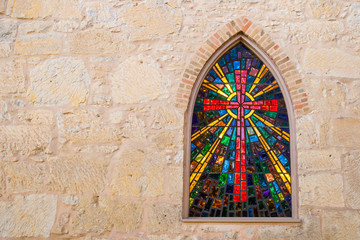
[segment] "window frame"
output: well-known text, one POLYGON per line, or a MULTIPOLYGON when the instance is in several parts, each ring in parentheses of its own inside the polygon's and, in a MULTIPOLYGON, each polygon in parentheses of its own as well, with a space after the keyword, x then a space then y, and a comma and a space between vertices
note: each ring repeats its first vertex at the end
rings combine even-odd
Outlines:
POLYGON ((299 216, 297 164, 296 137, 295 118, 295 114, 290 94, 286 84, 276 65, 266 53, 254 42, 248 38, 243 33, 239 33, 231 38, 220 46, 204 65, 197 77, 192 89, 184 120, 184 163, 183 198, 182 221, 187 222, 235 222, 262 223, 299 223, 300 221, 299 216), (252 51, 255 53, 258 58, 264 62, 275 78, 277 80, 285 101, 288 115, 290 128, 290 149, 291 165, 292 209, 292 217, 189 217, 189 191, 190 165, 191 133, 192 119, 193 111, 197 94, 207 73, 210 69, 221 57, 224 53, 236 46, 240 42, 241 42, 252 51))

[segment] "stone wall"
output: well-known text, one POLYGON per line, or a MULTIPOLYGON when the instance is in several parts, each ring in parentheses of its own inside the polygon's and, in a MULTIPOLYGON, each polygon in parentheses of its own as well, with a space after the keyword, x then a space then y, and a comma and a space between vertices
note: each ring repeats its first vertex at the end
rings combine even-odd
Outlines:
POLYGON ((360 1, 353 0, 115 0, 0 0, 0 238, 150 239, 360 239, 360 234, 360 93, 360 1), (238 32, 243 32, 256 42, 274 61, 284 76, 295 107, 296 119, 299 187, 300 224, 245 224, 181 223, 183 163, 184 114, 194 81, 203 64, 221 43, 238 32))

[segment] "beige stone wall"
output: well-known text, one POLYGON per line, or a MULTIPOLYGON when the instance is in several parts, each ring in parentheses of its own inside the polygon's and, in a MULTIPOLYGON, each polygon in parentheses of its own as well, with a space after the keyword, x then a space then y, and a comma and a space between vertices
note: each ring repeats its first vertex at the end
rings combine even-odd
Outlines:
POLYGON ((360 239, 360 75, 360 1, 354 0, 110 0, 0 0, 0 238, 150 239, 360 239), (242 30, 252 37, 274 60, 286 79, 296 111, 297 148, 298 156, 300 224, 239 224, 181 223, 183 166, 184 113, 196 72, 221 41, 242 30), (242 22, 233 21, 240 18, 242 22))

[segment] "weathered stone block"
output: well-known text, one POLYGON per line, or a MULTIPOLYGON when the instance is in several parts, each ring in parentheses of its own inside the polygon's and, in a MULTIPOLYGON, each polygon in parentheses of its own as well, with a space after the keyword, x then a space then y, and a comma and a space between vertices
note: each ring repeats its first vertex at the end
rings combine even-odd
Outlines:
POLYGON ((0 236, 3 237, 49 237, 51 229, 55 221, 55 217, 57 204, 57 197, 53 195, 41 194, 33 194, 25 197, 20 195, 16 196, 13 201, 4 201, 0 202, 0 236))
POLYGON ((296 121, 297 131, 297 145, 299 149, 313 148, 314 146, 318 146, 320 142, 320 135, 315 124, 316 122, 313 117, 314 116, 304 116, 296 121))
POLYGON ((4 172, 6 176, 6 180, 9 192, 15 193, 36 192, 40 192, 45 189, 43 186, 46 181, 47 177, 47 172, 48 170, 45 164, 41 163, 29 162, 15 162, 13 163, 8 163, 4 165, 4 172))
POLYGON ((339 118, 331 121, 330 135, 330 144, 333 146, 340 146, 352 148, 355 150, 360 146, 360 138, 358 137, 360 133, 360 119, 352 118, 339 118))
POLYGON ((99 198, 95 197, 94 199, 84 199, 80 201, 77 213, 73 221, 73 227, 76 232, 95 232, 97 233, 110 232, 114 226, 115 231, 124 232, 132 232, 137 229, 138 229, 141 222, 142 212, 142 207, 140 203, 132 200, 120 200, 113 198, 104 197, 100 196, 99 198))
POLYGON ((0 0, 0 13, 4 12, 5 8, 5 1, 7 0, 0 0))
POLYGON ((19 110, 18 113, 18 119, 23 123, 40 124, 49 125, 53 124, 53 115, 52 111, 48 110, 19 110))
POLYGON ((10 53, 11 53, 11 43, 7 42, 1 42, 0 45, 0 57, 9 57, 10 53))
POLYGON ((360 77, 360 69, 352 66, 356 66, 360 65, 360 57, 349 54, 336 48, 307 48, 305 52, 304 61, 304 66, 307 72, 312 73, 316 75, 333 76, 341 77, 358 78, 360 77))
POLYGON ((346 98, 348 87, 343 82, 334 80, 328 81, 330 80, 316 79, 311 79, 307 81, 311 90, 309 95, 309 99, 311 103, 311 107, 313 111, 316 111, 326 113, 341 113, 345 108, 346 102, 346 98))
POLYGON ((348 206, 354 209, 360 209, 360 167, 359 162, 360 156, 360 152, 356 151, 357 152, 351 152, 346 155, 343 162, 344 172, 344 183, 345 201, 348 206))
POLYGON ((0 42, 11 42, 15 40, 15 38, 17 31, 17 21, 12 19, 0 19, 0 42))
POLYGON ((337 150, 333 150, 326 149, 322 150, 307 150, 299 151, 298 154, 298 160, 299 168, 300 170, 309 171, 319 171, 330 170, 341 169, 341 154, 342 153, 337 150))
POLYGON ((94 194, 98 194, 104 189, 105 185, 107 171, 108 161, 104 160, 104 159, 87 156, 88 157, 77 155, 73 156, 62 156, 51 158, 49 160, 49 179, 48 186, 49 190, 53 191, 57 191, 70 194, 89 192, 94 194))
POLYGON ((8 59, 4 60, 0 60, 0 94, 21 93, 25 91, 25 86, 24 65, 24 61, 17 59, 13 60, 8 59))
POLYGON ((76 110, 74 111, 64 111, 58 114, 57 115, 57 124, 60 130, 60 134, 64 139, 73 143, 102 143, 108 142, 121 143, 123 135, 121 128, 108 125, 103 122, 102 113, 96 110, 76 110))
POLYGON ((177 109, 165 106, 161 106, 161 107, 155 109, 155 115, 153 118, 152 128, 159 129, 163 128, 166 129, 177 129, 182 127, 183 125, 183 115, 178 112, 177 109))
POLYGON ((335 174, 324 173, 322 174, 301 174, 299 177, 299 185, 300 191, 299 193, 300 205, 308 205, 326 207, 344 207, 343 186, 343 179, 341 174, 335 174))
POLYGON ((48 32, 51 28, 52 27, 52 23, 48 21, 34 21, 30 22, 27 22, 19 25, 19 27, 18 34, 21 35, 31 34, 38 33, 44 33, 48 32))
POLYGON ((97 29, 99 30, 88 30, 75 33, 69 37, 70 51, 71 53, 80 54, 107 54, 122 53, 122 54, 130 52, 134 49, 134 45, 130 43, 124 38, 124 34, 109 32, 111 31, 97 29))
POLYGON ((51 16, 66 19, 81 19, 82 15, 81 14, 81 9, 79 3, 81 2, 78 0, 9 0, 7 5, 7 9, 6 13, 12 17, 33 19, 34 18, 43 18, 51 16))
POLYGON ((163 98, 167 96, 167 88, 168 82, 166 78, 162 76, 156 63, 152 58, 144 55, 137 56, 134 56, 129 58, 119 65, 115 72, 111 76, 113 86, 112 90, 114 103, 128 104, 141 103, 150 101, 159 98, 163 98))
POLYGON ((49 152, 50 143, 52 138, 52 133, 50 128, 45 126, 30 126, 18 125, 16 126, 0 126, 0 155, 2 158, 2 160, 11 160, 15 155, 26 156, 49 152))
POLYGON ((30 73, 30 86, 27 95, 31 102, 37 105, 60 105, 71 104, 76 106, 86 102, 88 94, 90 78, 83 62, 79 59, 68 57, 60 57, 62 58, 50 59, 45 61, 37 65, 30 73))
POLYGON ((32 55, 55 54, 61 53, 62 47, 62 39, 61 35, 57 34, 35 34, 33 35, 26 35, 18 37, 15 43, 14 51, 16 55, 25 55, 23 56, 32 55))
POLYGON ((342 3, 338 1, 334 0, 311 0, 309 4, 309 11, 311 16, 316 18, 329 19, 336 19, 339 15, 344 7, 342 3))
POLYGON ((147 226, 149 231, 153 233, 156 232, 160 232, 179 233, 180 231, 180 215, 181 211, 179 205, 168 204, 164 203, 156 203, 151 206, 148 218, 148 222, 147 226))
POLYGON ((127 30, 126 32, 130 34, 131 39, 136 40, 141 40, 161 38, 168 37, 172 34, 176 33, 180 30, 182 22, 182 15, 180 7, 175 1, 167 2, 167 4, 152 0, 147 2, 124 9, 120 14, 122 17, 121 22, 127 24, 127 30), (141 15, 137 14, 141 11, 141 15))
POLYGON ((11 117, 9 113, 8 112, 8 106, 6 102, 2 100, 0 100, 0 123, 5 121, 10 120, 11 117))
POLYGON ((360 238, 360 230, 359 232, 360 224, 360 215, 358 211, 344 210, 323 210, 322 217, 322 229, 323 239, 351 239, 355 240, 360 238))

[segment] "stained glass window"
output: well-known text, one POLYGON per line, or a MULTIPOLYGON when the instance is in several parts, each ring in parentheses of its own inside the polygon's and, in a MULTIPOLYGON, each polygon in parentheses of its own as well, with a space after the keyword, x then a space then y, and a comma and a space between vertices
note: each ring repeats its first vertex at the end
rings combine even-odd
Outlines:
POLYGON ((191 135, 189 199, 189 217, 292 217, 291 204, 290 135, 287 108, 281 91, 277 81, 267 66, 248 47, 239 42, 236 46, 225 52, 213 66, 207 72, 198 92, 193 111, 191 135))

